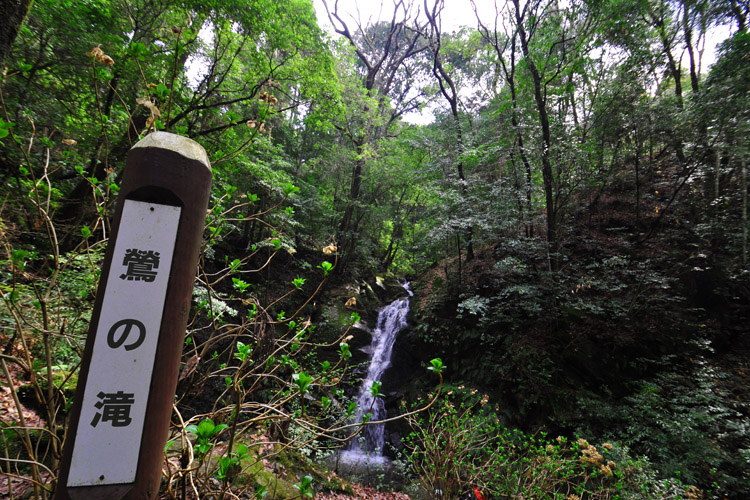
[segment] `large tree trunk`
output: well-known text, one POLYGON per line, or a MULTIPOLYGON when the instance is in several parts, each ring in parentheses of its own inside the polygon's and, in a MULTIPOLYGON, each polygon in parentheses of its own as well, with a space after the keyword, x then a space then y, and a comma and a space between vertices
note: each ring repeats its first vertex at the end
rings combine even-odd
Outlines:
POLYGON ((0 4, 0 17, 3 21, 0 24, 0 71, 3 67, 7 57, 10 53, 11 49, 30 7, 33 0, 3 0, 0 4))

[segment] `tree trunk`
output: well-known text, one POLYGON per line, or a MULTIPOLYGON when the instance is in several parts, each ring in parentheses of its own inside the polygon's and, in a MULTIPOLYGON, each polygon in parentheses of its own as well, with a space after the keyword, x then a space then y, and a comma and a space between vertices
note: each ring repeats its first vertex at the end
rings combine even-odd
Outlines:
POLYGON ((683 5, 683 16, 682 20, 685 43, 688 53, 689 59, 691 87, 693 93, 697 93, 699 89, 699 83, 694 51, 692 44, 692 29, 690 25, 689 12, 688 6, 685 2, 683 5))
MULTIPOLYGON (((441 38, 439 16, 443 5, 437 0, 431 10, 426 0, 424 4, 425 10, 431 29, 429 37, 430 47, 433 57, 433 63, 432 72, 439 85, 441 93, 449 104, 452 116, 456 143, 457 161, 457 172, 460 180, 461 190, 465 199, 468 193, 466 178, 464 174, 462 158, 464 151, 464 141, 458 107, 459 95, 454 81, 450 74, 446 71, 442 63, 441 56, 442 39, 441 38)), ((469 223, 465 238, 467 242, 467 261, 474 259, 473 238, 473 226, 469 223)))
MULTIPOLYGON (((462 191, 465 198, 467 195, 467 182, 464 174, 462 158, 463 157, 464 149, 463 136, 457 107, 457 103, 452 102, 451 105, 454 121, 454 125, 457 139, 457 153, 458 155, 457 170, 461 184, 462 191)), ((473 227, 471 223, 466 231, 467 251, 467 262, 472 260, 474 258, 473 239, 473 227)))
POLYGON ((15 40, 32 3, 32 0, 4 0, 0 5, 0 15, 4 21, 0 25, 0 70, 2 70, 6 59, 10 53, 15 40))
POLYGON ((634 139, 635 143, 635 157, 634 161, 635 165, 636 196, 636 224, 638 227, 640 220, 641 205, 640 186, 640 153, 641 155, 640 146, 640 140, 636 131, 634 139))
MULTIPOLYGON (((494 49, 504 74, 504 78, 510 91, 512 107, 511 112, 511 123, 516 134, 516 144, 525 169, 526 215, 531 216, 532 212, 532 168, 525 151, 522 131, 518 119, 518 111, 515 76, 516 62, 516 42, 519 30, 515 29, 507 44, 501 45, 496 32, 492 36, 489 29, 483 24, 479 15, 477 13, 477 20, 483 37, 494 49), (509 64, 505 63, 504 53, 507 47, 511 50, 509 64)), ((534 226, 528 219, 524 224, 526 237, 534 237, 534 226)), ((522 219, 524 215, 523 205, 521 211, 522 219)), ((472 1, 476 15, 476 7, 472 1)), ((500 70, 496 70, 497 75, 500 70)))
POLYGON ((737 22, 737 26, 739 31, 743 31, 746 29, 747 17, 741 6, 738 4, 737 0, 731 0, 731 10, 732 14, 737 22))
POLYGON ((547 223, 547 239, 551 256, 550 261, 550 270, 557 270, 558 266, 557 252, 559 244, 557 235, 556 214, 553 184, 554 180, 550 158, 551 137, 549 117, 546 106, 546 101, 543 90, 543 83, 539 72, 529 52, 529 43, 523 23, 524 22, 518 0, 513 0, 516 13, 516 22, 522 49, 534 86, 534 95, 542 131, 542 149, 541 154, 547 223))
POLYGON ((720 188, 721 166, 721 149, 717 147, 716 152, 716 157, 714 175, 714 180, 713 201, 718 200, 720 193, 720 188))
POLYGON ((741 176, 742 198, 742 262, 744 266, 747 262, 748 230, 748 193, 747 170, 747 161, 746 156, 744 153, 741 158, 741 176))

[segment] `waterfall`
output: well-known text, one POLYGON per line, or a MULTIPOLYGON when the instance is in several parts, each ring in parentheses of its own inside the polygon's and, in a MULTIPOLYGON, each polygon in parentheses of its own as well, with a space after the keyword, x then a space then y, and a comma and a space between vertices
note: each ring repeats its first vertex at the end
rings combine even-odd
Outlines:
MULTIPOLYGON (((379 397, 373 397, 371 390, 374 382, 378 382, 385 371, 390 365, 392 351, 397 335, 402 328, 406 326, 406 318, 409 312, 409 297, 413 296, 408 283, 404 283, 404 287, 409 295, 396 300, 384 307, 379 312, 376 326, 368 351, 371 355, 371 361, 359 392, 355 419, 356 423, 361 422, 366 412, 371 414, 370 421, 384 420, 387 416, 383 399, 379 397)), ((365 426, 360 434, 351 441, 347 450, 342 453, 340 458, 350 462, 366 461, 371 462, 386 461, 382 454, 385 441, 385 424, 374 424, 365 426)))

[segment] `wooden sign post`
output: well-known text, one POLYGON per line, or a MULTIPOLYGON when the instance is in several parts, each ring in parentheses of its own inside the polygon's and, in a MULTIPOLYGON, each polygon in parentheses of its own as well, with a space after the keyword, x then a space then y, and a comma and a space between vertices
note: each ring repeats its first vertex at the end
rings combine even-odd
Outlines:
POLYGON ((105 258, 81 368, 55 496, 57 500, 98 499, 153 499, 158 493, 163 463, 163 448, 167 440, 177 378, 211 183, 210 163, 202 147, 190 139, 163 132, 155 132, 140 140, 129 152, 111 235, 105 258))

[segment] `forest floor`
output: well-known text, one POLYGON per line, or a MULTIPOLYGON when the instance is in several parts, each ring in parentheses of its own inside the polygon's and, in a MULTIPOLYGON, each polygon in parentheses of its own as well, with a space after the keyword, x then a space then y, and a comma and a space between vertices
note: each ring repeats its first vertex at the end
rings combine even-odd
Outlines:
POLYGON ((340 493, 320 493, 315 495, 315 500, 352 500, 356 499, 367 500, 410 500, 409 496, 403 493, 393 492, 383 492, 371 487, 354 484, 351 484, 354 496, 340 493))
MULTIPOLYGON (((17 364, 6 365, 10 376, 10 384, 6 384, 5 379, 0 385, 0 422, 3 428, 18 425, 21 421, 26 428, 44 428, 45 422, 34 409, 21 403, 21 419, 19 413, 17 405, 12 396, 11 384, 17 390, 28 383, 28 378, 17 364)), ((3 472, 0 476, 0 498, 18 498, 32 493, 33 487, 30 476, 12 477, 3 472)), ((50 478, 49 472, 42 470, 40 474, 42 482, 48 482, 50 478)), ((7 377, 4 373, 3 379, 7 377)))

